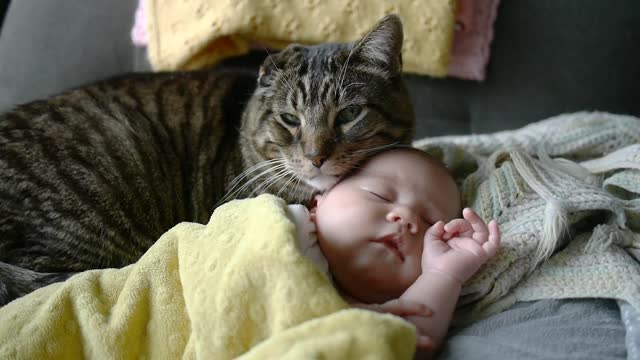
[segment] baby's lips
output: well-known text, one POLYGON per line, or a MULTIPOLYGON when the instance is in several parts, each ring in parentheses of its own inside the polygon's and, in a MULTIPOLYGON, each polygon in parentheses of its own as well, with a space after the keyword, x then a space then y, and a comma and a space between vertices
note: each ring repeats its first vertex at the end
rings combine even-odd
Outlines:
POLYGON ((377 243, 381 243, 399 257, 401 261, 404 261, 405 255, 401 248, 403 242, 399 234, 393 233, 379 238, 373 241, 377 243))

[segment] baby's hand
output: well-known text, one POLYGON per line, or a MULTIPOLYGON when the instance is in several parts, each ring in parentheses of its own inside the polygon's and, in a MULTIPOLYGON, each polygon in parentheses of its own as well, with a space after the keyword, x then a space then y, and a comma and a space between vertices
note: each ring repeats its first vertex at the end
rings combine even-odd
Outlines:
MULTIPOLYGON (((424 317, 429 317, 433 315, 433 311, 423 303, 402 299, 394 299, 381 304, 367 304, 356 302, 351 302, 352 306, 382 313, 389 313, 401 317, 413 323, 413 317, 419 316, 424 317)), ((422 348, 429 349, 433 347, 433 341, 428 334, 419 333, 417 339, 417 347, 422 348)))
POLYGON ((490 258, 497 252, 500 244, 500 234, 497 222, 493 220, 487 225, 472 209, 466 208, 462 211, 464 219, 455 219, 446 224, 440 221, 432 226, 425 235, 422 262, 423 273, 431 271, 447 274, 463 283, 467 280, 490 258))
POLYGON ((421 303, 403 299, 394 299, 381 304, 373 304, 353 303, 350 305, 365 309, 382 313, 390 313, 400 317, 413 316, 422 316, 427 317, 433 314, 432 310, 424 304, 421 303))

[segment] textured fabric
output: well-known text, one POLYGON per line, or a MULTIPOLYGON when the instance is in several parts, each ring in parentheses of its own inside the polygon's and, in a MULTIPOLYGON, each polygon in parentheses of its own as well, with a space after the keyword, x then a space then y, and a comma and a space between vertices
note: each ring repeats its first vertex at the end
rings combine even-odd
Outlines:
POLYGON ((469 0, 458 0, 458 8, 456 18, 456 30, 452 47, 448 72, 450 76, 466 79, 481 81, 485 80, 486 73, 485 69, 489 60, 490 52, 490 45, 493 38, 493 25, 496 17, 499 0, 487 0, 483 1, 469 0))
POLYGON ((135 12, 134 20, 134 24, 131 30, 131 38, 134 45, 139 46, 148 46, 148 39, 146 25, 147 22, 146 17, 145 0, 139 0, 138 5, 135 12))
POLYGON ((640 248, 640 185, 638 178, 640 166, 640 123, 639 118, 602 113, 576 113, 563 115, 533 124, 519 130, 483 135, 432 138, 418 141, 414 145, 441 158, 463 184, 463 201, 487 221, 497 219, 502 228, 502 245, 497 255, 464 286, 456 320, 467 322, 510 307, 515 301, 558 298, 587 297, 622 299, 640 310, 640 266, 626 249, 640 248))
POLYGON ((564 300, 543 300, 531 302, 520 302, 503 312, 494 315, 463 328, 456 328, 451 330, 437 360, 538 360, 631 360, 625 349, 625 329, 620 321, 620 313, 615 301, 602 299, 566 299, 564 300))
POLYGON ((203 0, 185 2, 153 0, 146 0, 149 47, 149 57, 154 70, 194 69, 213 64, 226 57, 246 53, 251 46, 281 48, 290 43, 316 44, 326 42, 346 42, 358 40, 379 20, 386 14, 395 13, 399 14, 404 23, 403 71, 436 76, 446 76, 455 23, 455 0, 392 1, 388 0, 380 1, 354 0, 346 2, 339 0, 318 1, 314 0, 228 0, 212 2, 203 0))
POLYGON ((340 297, 330 283, 297 249, 295 227, 286 214, 286 206, 282 200, 270 195, 264 195, 257 198, 232 202, 217 208, 207 225, 183 223, 166 232, 137 263, 122 269, 95 270, 82 273, 66 281, 43 288, 0 308, 0 359, 77 359, 81 358, 228 359, 237 357, 247 359, 307 359, 328 358, 410 359, 415 349, 415 327, 398 317, 350 308, 340 297))
POLYGON ((305 206, 298 204, 294 204, 287 207, 290 218, 295 224, 297 232, 297 242, 300 252, 306 257, 321 271, 330 279, 331 279, 328 263, 319 245, 315 224, 311 221, 309 211, 305 206))
MULTIPOLYGON (((497 12, 499 0, 492 0, 480 3, 473 0, 458 0, 457 4, 455 34, 450 56, 447 75, 464 79, 481 81, 485 80, 485 69, 489 60, 490 50, 490 44, 493 38, 493 25, 497 12)), ((140 0, 136 10, 134 24, 131 30, 131 36, 133 44, 140 47, 146 47, 148 44, 146 11, 145 6, 147 0, 140 0)))

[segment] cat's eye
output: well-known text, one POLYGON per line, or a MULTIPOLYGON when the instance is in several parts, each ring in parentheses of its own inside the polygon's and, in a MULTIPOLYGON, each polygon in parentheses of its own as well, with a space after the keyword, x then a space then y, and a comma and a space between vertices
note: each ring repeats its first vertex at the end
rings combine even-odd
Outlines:
POLYGON ((362 110, 361 106, 356 105, 352 105, 345 108, 339 112, 336 118, 336 125, 342 125, 346 124, 355 120, 362 110))
POLYGON ((301 123, 299 118, 296 116, 292 114, 288 113, 282 113, 281 116, 282 120, 289 126, 294 127, 300 126, 301 123))

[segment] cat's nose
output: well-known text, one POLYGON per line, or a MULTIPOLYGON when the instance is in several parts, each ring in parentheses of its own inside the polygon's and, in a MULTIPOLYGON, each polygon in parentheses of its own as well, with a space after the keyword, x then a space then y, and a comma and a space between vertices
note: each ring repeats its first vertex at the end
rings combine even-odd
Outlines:
POLYGON ((326 156, 322 155, 317 155, 313 156, 306 156, 316 168, 320 168, 322 166, 326 159, 326 156))

